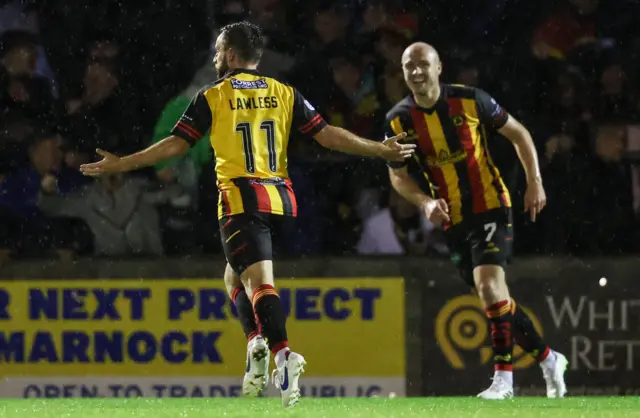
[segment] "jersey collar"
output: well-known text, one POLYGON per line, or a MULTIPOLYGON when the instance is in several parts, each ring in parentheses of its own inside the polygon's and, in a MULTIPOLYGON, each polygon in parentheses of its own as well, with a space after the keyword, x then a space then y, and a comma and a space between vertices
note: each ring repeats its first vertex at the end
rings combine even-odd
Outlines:
POLYGON ((410 93, 408 96, 409 103, 413 106, 422 111, 429 114, 432 114, 440 104, 446 101, 448 94, 448 90, 445 84, 440 83, 440 95, 435 104, 430 108, 426 108, 419 106, 415 100, 414 96, 410 93))
POLYGON ((242 73, 250 74, 255 75, 259 75, 259 74, 258 70, 249 69, 237 68, 232 70, 231 70, 225 74, 225 78, 236 75, 242 73))

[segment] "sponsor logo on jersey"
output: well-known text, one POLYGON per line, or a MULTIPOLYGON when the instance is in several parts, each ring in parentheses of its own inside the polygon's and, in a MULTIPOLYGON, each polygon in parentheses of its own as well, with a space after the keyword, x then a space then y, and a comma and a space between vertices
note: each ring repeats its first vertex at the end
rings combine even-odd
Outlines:
POLYGON ((239 80, 231 77, 230 81, 233 89, 267 89, 268 85, 265 79, 253 80, 254 81, 239 80))

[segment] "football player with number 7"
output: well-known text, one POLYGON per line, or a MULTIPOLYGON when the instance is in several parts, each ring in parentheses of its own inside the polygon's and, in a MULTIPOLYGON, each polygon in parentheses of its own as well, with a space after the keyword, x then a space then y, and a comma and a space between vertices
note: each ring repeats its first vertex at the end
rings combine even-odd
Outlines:
POLYGON ((568 363, 566 357, 550 349, 543 341, 528 315, 512 299, 506 282, 504 268, 510 258, 513 236, 511 198, 498 170, 492 161, 487 146, 487 131, 496 131, 511 141, 525 170, 527 180, 524 207, 534 222, 546 202, 536 151, 529 131, 484 91, 464 86, 441 84, 439 78, 442 67, 437 51, 426 43, 414 43, 404 51, 401 62, 405 80, 412 93, 389 110, 386 120, 387 138, 407 131, 405 142, 417 144, 413 159, 388 163, 391 183, 400 195, 423 209, 430 222, 444 227, 452 259, 467 283, 477 291, 491 325, 491 336, 495 367, 493 382, 489 388, 479 394, 479 398, 499 400, 513 397, 513 341, 517 343, 540 363, 547 386, 547 397, 563 397, 566 392, 564 374, 568 363))

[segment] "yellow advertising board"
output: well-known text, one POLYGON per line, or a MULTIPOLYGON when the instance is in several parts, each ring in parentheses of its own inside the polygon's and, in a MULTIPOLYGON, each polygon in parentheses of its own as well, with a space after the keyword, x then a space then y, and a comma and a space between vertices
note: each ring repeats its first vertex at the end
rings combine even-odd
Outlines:
MULTIPOLYGON (((6 281, 0 290, 0 378, 0 396, 234 396, 238 394, 246 356, 246 341, 236 317, 235 307, 226 294, 222 280, 207 279, 160 280, 103 280, 31 281, 6 281)), ((308 363, 304 377, 309 384, 305 389, 310 396, 368 396, 381 392, 404 393, 405 357, 404 285, 402 278, 305 279, 280 280, 278 290, 286 313, 290 347, 306 356, 308 363)))

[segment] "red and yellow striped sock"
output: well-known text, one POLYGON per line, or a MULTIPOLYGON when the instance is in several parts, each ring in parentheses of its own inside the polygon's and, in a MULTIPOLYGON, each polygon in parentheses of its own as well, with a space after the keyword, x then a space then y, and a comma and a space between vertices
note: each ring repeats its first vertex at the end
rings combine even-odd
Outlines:
POLYGON ((513 342, 512 330, 513 316, 511 310, 510 300, 505 300, 489 306, 484 310, 491 323, 491 332, 492 346, 494 353, 495 371, 512 371, 512 364, 513 342))

